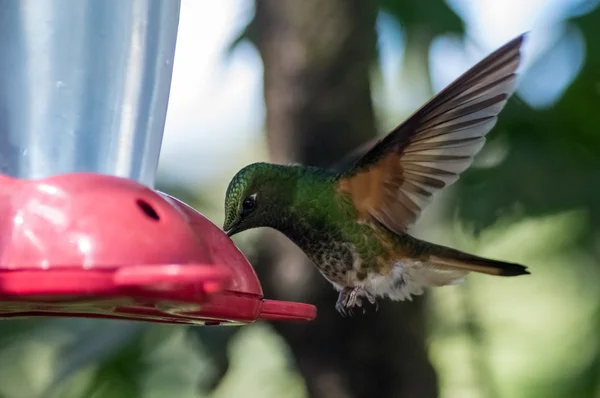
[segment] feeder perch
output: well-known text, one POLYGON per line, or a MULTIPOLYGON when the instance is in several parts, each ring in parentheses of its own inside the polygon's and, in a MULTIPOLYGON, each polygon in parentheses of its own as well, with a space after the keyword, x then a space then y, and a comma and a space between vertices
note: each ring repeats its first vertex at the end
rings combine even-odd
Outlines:
POLYGON ((179 1, 122 0, 40 0, 34 2, 9 2, 0 12, 0 62, 0 104, 6 112, 0 118, 0 318, 47 316, 105 318, 194 325, 244 324, 260 320, 313 320, 317 314, 313 305, 264 299, 261 285, 251 265, 226 234, 201 214, 179 200, 153 189, 167 106, 179 14, 179 1), (79 19, 94 18, 93 25, 79 19))

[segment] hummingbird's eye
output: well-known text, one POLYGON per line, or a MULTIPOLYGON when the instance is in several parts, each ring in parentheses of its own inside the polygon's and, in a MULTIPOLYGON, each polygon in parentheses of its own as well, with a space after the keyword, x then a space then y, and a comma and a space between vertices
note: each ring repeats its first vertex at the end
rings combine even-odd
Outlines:
POLYGON ((253 211, 256 207, 256 195, 254 194, 247 197, 246 197, 242 203, 242 214, 243 216, 247 215, 253 211))

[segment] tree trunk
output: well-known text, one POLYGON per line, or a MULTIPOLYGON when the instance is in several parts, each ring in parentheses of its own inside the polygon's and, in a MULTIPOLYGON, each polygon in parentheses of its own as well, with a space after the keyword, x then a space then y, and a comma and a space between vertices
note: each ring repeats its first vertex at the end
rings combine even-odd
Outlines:
MULTIPOLYGON (((368 76, 375 57, 376 34, 375 30, 376 2, 364 0, 256 0, 256 14, 250 30, 264 62, 264 92, 267 112, 266 123, 269 150, 273 161, 280 163, 297 162, 321 166, 330 165, 361 143, 375 136, 376 131, 368 76)), ((273 231, 265 231, 257 256, 253 260, 261 277, 266 295, 275 298, 310 302, 318 307, 317 321, 310 323, 279 323, 273 324, 290 345, 299 369, 305 378, 310 396, 321 398, 354 397, 412 397, 425 398, 437 396, 436 376, 428 360, 424 342, 423 299, 405 303, 382 302, 378 311, 343 319, 334 309, 337 294, 299 250, 281 235, 273 231)))

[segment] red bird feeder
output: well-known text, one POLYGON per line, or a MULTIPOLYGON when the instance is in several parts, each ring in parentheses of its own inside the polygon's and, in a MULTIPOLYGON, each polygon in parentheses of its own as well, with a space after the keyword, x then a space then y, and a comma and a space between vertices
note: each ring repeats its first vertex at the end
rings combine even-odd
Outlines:
POLYGON ((11 99, 3 108, 11 111, 0 128, 0 200, 0 317, 58 316, 108 318, 196 325, 245 324, 259 319, 280 320, 313 320, 316 315, 316 307, 306 304, 266 300, 256 275, 250 264, 226 234, 202 215, 178 200, 152 189, 164 125, 179 12, 179 1, 98 2, 86 0, 71 4, 83 9, 75 12, 61 0, 50 0, 44 3, 51 11, 40 13, 34 5, 8 4, 2 11, 10 21, 29 15, 31 30, 16 29, 12 34, 26 36, 15 41, 0 40, 1 58, 12 62, 0 64, 0 91, 10 87, 15 91, 1 97, 11 99), (62 50, 71 49, 71 37, 79 37, 81 55, 65 60, 62 50), (105 15, 97 24, 80 24, 71 15, 105 15), (31 86, 41 93, 34 101, 23 95, 31 86), (39 73, 25 74, 21 70, 36 70, 41 63, 49 67, 39 73), (15 51, 14 41, 29 47, 15 51), (49 26, 56 28, 48 38, 44 29, 49 26), (97 65, 110 59, 110 68, 97 65), (141 53, 154 55, 140 58, 141 53), (131 51, 133 39, 136 51, 131 51))
POLYGON ((296 303, 264 300, 261 286, 250 264, 223 231, 187 205, 167 195, 158 193, 132 180, 89 173, 75 173, 39 180, 24 180, 0 177, 0 214, 3 233, 0 238, 0 317, 49 315, 115 318, 164 322, 215 325, 223 323, 248 323, 260 319, 286 319, 309 320, 316 316, 315 306, 296 303))

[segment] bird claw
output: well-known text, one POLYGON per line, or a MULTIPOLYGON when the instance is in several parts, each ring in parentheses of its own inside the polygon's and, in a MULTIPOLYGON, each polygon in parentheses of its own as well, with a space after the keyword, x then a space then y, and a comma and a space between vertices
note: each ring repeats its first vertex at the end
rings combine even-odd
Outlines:
POLYGON ((378 304, 375 296, 366 291, 361 287, 356 287, 352 288, 348 287, 342 290, 339 295, 335 306, 337 311, 343 316, 353 316, 355 307, 362 308, 362 313, 366 314, 366 309, 363 305, 363 298, 366 298, 370 303, 375 305, 378 311, 378 304))

